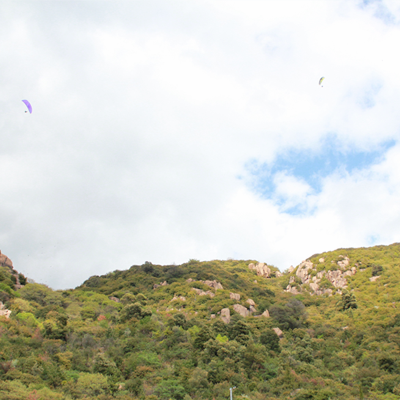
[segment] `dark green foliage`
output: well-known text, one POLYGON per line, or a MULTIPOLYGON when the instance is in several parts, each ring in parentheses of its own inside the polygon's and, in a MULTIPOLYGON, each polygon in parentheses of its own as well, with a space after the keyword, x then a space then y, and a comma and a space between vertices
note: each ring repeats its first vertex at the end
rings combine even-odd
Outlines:
POLYGON ((264 331, 263 331, 260 336, 260 343, 261 343, 269 350, 275 351, 276 352, 280 352, 279 338, 277 334, 272 329, 268 329, 264 331))
POLYGON ((282 290, 289 281, 289 275, 271 278, 258 277, 248 266, 251 261, 234 260, 201 262, 196 259, 181 265, 160 266, 148 262, 125 271, 116 270, 104 276, 92 276, 79 289, 55 292, 43 285, 31 284, 15 292, 13 280, 7 270, 0 270, 0 282, 8 287, 6 307, 12 310, 11 318, 0 318, 0 399, 65 399, 108 400, 112 399, 179 400, 226 399, 229 395, 229 388, 235 386, 234 398, 244 397, 259 400, 267 398, 276 400, 291 399, 296 400, 372 399, 391 400, 400 396, 400 244, 363 249, 343 249, 315 256, 312 260, 316 267, 311 274, 315 278, 318 272, 338 269, 337 262, 349 256, 350 268, 355 266, 358 273, 347 277, 348 286, 341 296, 326 277, 333 296, 310 296, 299 279, 297 283, 300 294, 295 296, 282 290), (249 308, 248 299, 255 301, 256 312, 245 318, 235 312, 233 306, 238 303, 249 308), (230 324, 224 323, 218 312, 227 306, 231 312, 230 324), (217 290, 206 284, 206 280, 220 282, 224 288, 217 290), (273 328, 283 329, 283 337, 279 339, 273 328), (242 296, 239 301, 229 298, 232 292, 242 296), (209 293, 201 296, 193 287, 209 293), (267 309, 271 318, 259 315, 267 309), (120 302, 109 300, 110 295, 119 298, 120 302), (370 276, 380 276, 379 280, 370 281, 370 276))
POLYGON ((341 300, 339 303, 339 306, 342 311, 344 311, 350 309, 355 309, 358 307, 356 299, 354 294, 350 292, 346 291, 343 291, 342 295, 341 300))
POLYGON ((293 329, 301 327, 305 323, 307 316, 304 305, 300 300, 292 299, 283 306, 275 305, 271 307, 270 312, 271 317, 275 319, 282 329, 293 329))

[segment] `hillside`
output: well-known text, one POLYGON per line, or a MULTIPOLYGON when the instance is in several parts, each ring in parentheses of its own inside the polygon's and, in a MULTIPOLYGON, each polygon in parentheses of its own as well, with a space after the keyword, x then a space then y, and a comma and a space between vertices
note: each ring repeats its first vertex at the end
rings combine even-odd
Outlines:
POLYGON ((117 270, 103 276, 92 276, 74 290, 54 291, 41 284, 26 284, 26 279, 9 266, 2 266, 0 293, 7 315, 0 316, 0 399, 179 399, 227 399, 230 388, 235 386, 233 397, 256 399, 397 399, 400 394, 400 244, 367 248, 344 249, 313 255, 295 268, 281 273, 276 267, 254 260, 200 261, 192 260, 181 265, 156 266, 149 262, 123 271, 117 270))

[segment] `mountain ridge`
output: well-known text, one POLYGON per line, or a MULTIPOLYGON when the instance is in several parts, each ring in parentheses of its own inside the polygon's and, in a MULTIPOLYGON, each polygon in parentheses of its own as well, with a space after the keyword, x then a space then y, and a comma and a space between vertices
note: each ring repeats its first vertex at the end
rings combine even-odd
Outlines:
POLYGON ((16 271, 8 266, 1 266, 0 295, 11 314, 0 318, 0 399, 42 398, 47 399, 128 399, 155 400, 226 399, 230 387, 236 386, 235 397, 303 400, 354 399, 396 399, 400 394, 400 243, 387 246, 342 249, 315 254, 295 267, 281 273, 276 267, 254 260, 197 261, 193 259, 180 265, 157 265, 150 262, 98 276, 92 276, 75 289, 55 291, 44 285, 29 283, 16 289, 16 271))

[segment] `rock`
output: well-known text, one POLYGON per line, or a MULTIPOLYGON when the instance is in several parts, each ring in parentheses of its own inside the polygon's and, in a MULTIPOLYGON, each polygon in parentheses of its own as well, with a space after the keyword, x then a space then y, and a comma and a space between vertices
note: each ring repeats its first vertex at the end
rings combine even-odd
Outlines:
POLYGON ((256 270, 256 272, 258 276, 262 276, 268 278, 271 276, 271 271, 267 264, 263 263, 259 263, 256 265, 255 265, 252 263, 250 263, 248 267, 251 269, 256 270))
POLYGON ((215 296, 215 294, 213 292, 209 291, 204 291, 200 289, 196 288, 192 288, 192 290, 194 290, 198 295, 202 296, 209 295, 211 298, 215 296))
POLYGON ((325 259, 324 258, 320 258, 319 261, 320 263, 324 263, 325 261, 325 259))
POLYGON ((156 288, 168 285, 169 284, 165 281, 159 284, 155 284, 153 285, 153 289, 157 289, 156 288))
POLYGON ((239 301, 240 299, 240 294, 230 293, 230 299, 236 300, 239 301))
POLYGON ((250 309, 249 307, 250 313, 255 313, 256 312, 256 308, 254 306, 250 305, 250 309))
POLYGON ((212 319, 213 319, 217 316, 215 314, 211 314, 210 317, 212 319))
POLYGON ((294 267, 292 266, 290 266, 288 270, 289 273, 292 273, 294 271, 294 267))
POLYGON ((276 327, 277 328, 272 328, 272 330, 274 330, 278 337, 281 338, 283 337, 283 333, 280 329, 276 327))
POLYGON ((255 302, 251 299, 248 299, 246 302, 251 306, 255 306, 255 302))
POLYGON ((368 279, 372 282, 376 282, 375 281, 380 278, 380 276, 374 276, 368 279))
POLYGON ((267 318, 271 317, 270 316, 269 311, 267 310, 266 310, 260 315, 267 318))
POLYGON ((230 310, 229 308, 225 308, 221 310, 221 318, 224 323, 228 324, 230 321, 230 310))
POLYGON ((307 283, 308 278, 309 280, 308 271, 311 270, 313 267, 313 263, 309 261, 303 261, 298 267, 296 273, 297 276, 301 279, 302 283, 307 283))
POLYGON ((217 280, 211 281, 207 280, 205 281, 199 281, 201 282, 212 288, 214 288, 215 290, 222 289, 223 291, 223 287, 222 284, 216 281, 217 280))
POLYGON ((4 316, 8 319, 9 318, 11 313, 12 313, 12 311, 5 308, 4 304, 0 301, 0 316, 4 316))
POLYGON ((314 292, 315 292, 319 289, 319 285, 316 283, 309 283, 309 285, 314 292))
POLYGON ((194 279, 190 278, 185 281, 189 283, 196 281, 194 279))
POLYGON ((175 300, 186 301, 186 298, 183 296, 178 296, 174 295, 173 300, 172 298, 171 302, 175 300))
POLYGON ((280 277, 284 275, 279 271, 276 271, 275 273, 276 277, 280 277))
POLYGON ((241 316, 246 317, 250 315, 250 314, 249 310, 245 307, 239 304, 235 304, 233 307, 234 311, 240 314, 241 316))
POLYGON ((11 260, 5 255, 0 252, 0 265, 8 267, 8 268, 13 269, 13 264, 11 260))
POLYGON ((285 291, 293 294, 300 294, 300 293, 294 285, 293 287, 290 285, 288 285, 285 291))
POLYGON ((334 287, 339 288, 345 288, 347 285, 347 281, 343 276, 343 275, 342 271, 338 270, 332 271, 331 270, 326 273, 326 275, 327 279, 332 283, 334 287))
POLYGON ((119 303, 120 301, 120 299, 116 297, 112 296, 110 297, 109 298, 109 299, 115 302, 119 303))
POLYGON ((343 269, 344 269, 349 265, 350 261, 348 257, 340 256, 338 257, 343 257, 344 259, 340 261, 337 262, 338 266, 343 269))

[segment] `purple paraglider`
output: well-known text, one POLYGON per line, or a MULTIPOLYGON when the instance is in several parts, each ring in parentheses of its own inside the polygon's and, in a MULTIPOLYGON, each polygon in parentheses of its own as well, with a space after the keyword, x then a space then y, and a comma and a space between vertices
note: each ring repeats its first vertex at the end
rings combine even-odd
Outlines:
POLYGON ((31 114, 32 112, 32 107, 28 100, 21 100, 24 102, 28 109, 31 114))

